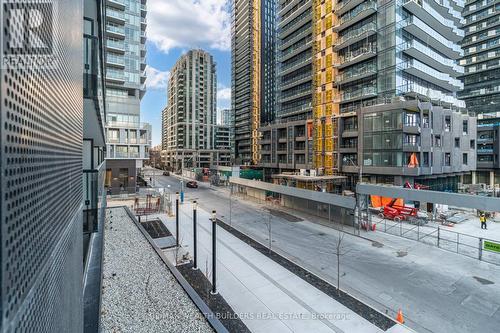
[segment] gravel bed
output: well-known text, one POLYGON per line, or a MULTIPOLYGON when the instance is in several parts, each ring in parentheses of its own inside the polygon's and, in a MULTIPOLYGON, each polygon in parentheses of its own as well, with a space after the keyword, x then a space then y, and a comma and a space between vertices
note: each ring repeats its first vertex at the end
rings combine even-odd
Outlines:
POLYGON ((101 327, 104 332, 169 332, 176 333, 213 332, 206 319, 194 304, 165 265, 123 208, 113 208, 106 211, 104 247, 102 303, 101 312, 101 327))
POLYGON ((252 239, 243 233, 230 226, 218 218, 216 223, 221 227, 269 258, 276 262, 318 289, 361 316, 373 324, 385 331, 395 325, 395 321, 370 307, 348 294, 342 291, 338 294, 336 287, 332 285, 313 274, 289 260, 274 251, 269 251, 269 248, 252 239))

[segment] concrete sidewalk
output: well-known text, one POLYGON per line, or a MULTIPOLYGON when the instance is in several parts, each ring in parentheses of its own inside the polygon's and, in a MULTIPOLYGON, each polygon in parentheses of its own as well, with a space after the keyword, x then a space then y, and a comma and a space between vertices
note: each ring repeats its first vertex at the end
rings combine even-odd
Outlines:
MULTIPOLYGON (((382 330, 330 297, 298 277, 286 269, 221 228, 217 226, 217 264, 218 290, 252 332, 382 332, 382 330)), ((208 212, 198 209, 198 266, 203 273, 211 269, 211 224, 208 212)), ((181 223, 180 238, 183 247, 192 254, 192 205, 186 202, 181 208, 180 219, 181 223)), ((175 233, 175 219, 164 215, 159 216, 171 232, 175 233)), ((406 327, 398 325, 387 331, 394 332, 411 332, 406 327)))

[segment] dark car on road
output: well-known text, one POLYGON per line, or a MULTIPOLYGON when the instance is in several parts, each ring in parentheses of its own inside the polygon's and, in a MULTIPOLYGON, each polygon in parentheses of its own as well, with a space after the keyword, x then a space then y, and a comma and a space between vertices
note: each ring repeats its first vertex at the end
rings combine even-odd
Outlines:
POLYGON ((168 171, 164 171, 163 174, 165 176, 169 176, 170 174, 170 172, 168 171))
POLYGON ((190 181, 186 183, 186 187, 189 188, 198 188, 198 185, 196 181, 190 181))

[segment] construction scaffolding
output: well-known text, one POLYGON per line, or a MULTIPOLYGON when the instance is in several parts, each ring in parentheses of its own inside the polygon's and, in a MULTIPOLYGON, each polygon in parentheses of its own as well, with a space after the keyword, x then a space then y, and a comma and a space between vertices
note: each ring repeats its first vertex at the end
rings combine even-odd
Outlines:
POLYGON ((337 54, 332 50, 337 40, 337 33, 333 31, 332 27, 336 24, 337 18, 333 11, 335 0, 315 0, 313 6, 313 122, 314 126, 313 155, 313 167, 318 170, 319 174, 332 175, 338 171, 338 123, 337 118, 339 114, 339 105, 337 99, 338 91, 335 85, 335 79, 338 74, 337 69, 333 66, 337 61, 337 54))
POLYGON ((252 153, 252 161, 255 166, 260 160, 259 132, 261 105, 260 101, 261 85, 261 9, 261 0, 253 0, 252 13, 252 36, 253 40, 252 47, 252 61, 253 65, 252 86, 252 113, 251 117, 252 121, 251 141, 252 153))

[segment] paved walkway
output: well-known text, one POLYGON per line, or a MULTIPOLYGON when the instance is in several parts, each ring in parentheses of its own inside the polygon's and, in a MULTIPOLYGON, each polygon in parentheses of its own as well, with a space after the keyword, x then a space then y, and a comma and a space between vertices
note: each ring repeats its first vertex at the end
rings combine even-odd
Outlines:
MULTIPOLYGON (((317 289, 221 228, 217 226, 218 290, 252 332, 358 332, 383 332, 379 328, 317 289)), ((203 273, 211 269, 211 225, 208 212, 198 209, 198 266, 203 273)), ((186 202, 181 208, 180 220, 181 224, 180 237, 182 245, 192 254, 192 205, 186 202)), ((162 215, 161 218, 170 230, 175 234, 175 219, 162 215)), ((394 326, 389 332, 411 332, 403 326, 394 326)))

